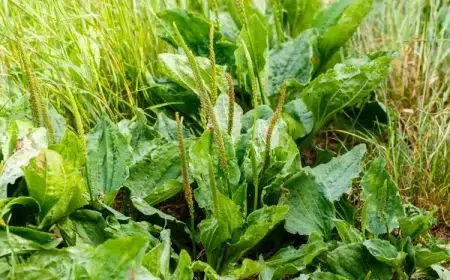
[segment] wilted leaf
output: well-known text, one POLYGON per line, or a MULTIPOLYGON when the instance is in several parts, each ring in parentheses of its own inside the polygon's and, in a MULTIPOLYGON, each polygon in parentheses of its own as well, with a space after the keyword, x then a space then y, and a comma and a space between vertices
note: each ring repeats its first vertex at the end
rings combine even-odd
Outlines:
POLYGON ((27 166, 32 158, 36 157, 42 150, 46 149, 48 144, 47 133, 44 128, 39 128, 34 130, 33 130, 25 137, 17 141, 14 153, 7 159, 2 168, 0 179, 0 188, 4 188, 3 189, 1 197, 6 197, 6 188, 7 184, 13 184, 17 178, 23 176, 23 172, 21 168, 27 166))

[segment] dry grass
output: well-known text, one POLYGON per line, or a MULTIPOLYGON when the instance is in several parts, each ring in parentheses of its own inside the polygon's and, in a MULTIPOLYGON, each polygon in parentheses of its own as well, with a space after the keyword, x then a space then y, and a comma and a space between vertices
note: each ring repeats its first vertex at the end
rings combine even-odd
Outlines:
POLYGON ((392 174, 406 199, 422 207, 429 209, 437 205, 441 224, 450 227, 450 52, 450 13, 444 11, 449 1, 437 0, 430 1, 416 0, 386 0, 383 4, 379 4, 353 39, 353 48, 359 52, 368 52, 382 49, 396 50, 399 54, 393 65, 391 74, 385 85, 378 90, 379 99, 392 109, 388 129, 387 141, 368 133, 362 136, 375 144, 373 154, 385 156, 392 174))

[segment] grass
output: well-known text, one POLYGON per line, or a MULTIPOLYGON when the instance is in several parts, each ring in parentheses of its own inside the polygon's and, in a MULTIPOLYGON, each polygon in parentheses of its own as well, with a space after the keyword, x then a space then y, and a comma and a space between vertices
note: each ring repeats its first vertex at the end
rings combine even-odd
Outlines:
POLYGON ((385 0, 384 3, 376 3, 376 8, 361 27, 351 42, 352 49, 362 53, 383 49, 398 51, 398 58, 394 63, 391 74, 384 86, 379 89, 377 95, 391 109, 391 116, 388 125, 388 139, 378 137, 371 133, 364 133, 359 136, 374 144, 373 156, 380 155, 385 157, 394 179, 408 200, 419 206, 431 209, 434 205, 438 206, 441 225, 450 227, 450 82, 450 23, 449 2, 442 0, 425 1, 421 0, 385 0))
MULTIPOLYGON (((41 92, 51 99, 56 108, 74 123, 71 111, 72 105, 70 95, 74 96, 80 110, 84 128, 90 128, 104 108, 115 121, 132 116, 137 107, 143 108, 151 118, 153 107, 152 97, 149 93, 149 78, 159 72, 155 63, 158 54, 169 47, 157 37, 155 12, 167 7, 173 8, 170 3, 175 1, 154 0, 150 1, 132 1, 110 0, 82 1, 49 0, 43 1, 10 0, 2 2, 0 10, 0 65, 7 69, 7 75, 20 79, 15 70, 19 65, 18 47, 19 41, 32 62, 41 92)), ((372 144, 372 157, 379 155, 384 156, 393 177, 408 200, 426 208, 438 205, 442 224, 450 227, 450 82, 450 10, 444 11, 446 0, 385 0, 384 4, 378 2, 375 9, 352 40, 350 52, 362 53, 382 49, 396 50, 400 54, 394 64, 391 76, 378 91, 378 97, 393 110, 387 127, 388 137, 380 137, 372 133, 365 133, 356 135, 372 144)), ((205 12, 205 6, 194 0, 179 1, 181 6, 205 12)))

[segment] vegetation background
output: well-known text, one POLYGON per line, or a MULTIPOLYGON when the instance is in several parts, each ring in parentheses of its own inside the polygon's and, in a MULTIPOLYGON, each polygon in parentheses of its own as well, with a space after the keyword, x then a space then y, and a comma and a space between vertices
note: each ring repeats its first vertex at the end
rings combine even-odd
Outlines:
MULTIPOLYGON (((171 48, 156 35, 157 20, 155 14, 165 8, 188 8, 202 12, 207 11, 207 0, 97 0, 93 1, 75 0, 49 0, 41 1, 14 0, 2 2, 0 12, 0 87, 9 87, 6 76, 24 80, 14 69, 20 64, 21 54, 29 55, 41 90, 51 102, 56 110, 72 121, 72 106, 78 106, 86 130, 98 120, 102 108, 106 108, 113 121, 133 116, 137 108, 143 108, 148 118, 155 118, 158 111, 171 104, 154 103, 148 89, 152 88, 152 77, 159 72, 155 62, 159 53, 166 51, 171 48)), ((436 234, 445 238, 450 238, 450 81, 450 5, 448 0, 385 0, 377 2, 374 9, 340 55, 344 57, 375 50, 393 50, 399 52, 390 75, 378 93, 388 112, 387 129, 388 137, 381 137, 369 131, 343 129, 339 127, 329 127, 318 144, 324 147, 352 145, 355 140, 368 143, 372 157, 365 157, 368 161, 379 154, 386 158, 389 170, 408 202, 429 209, 435 207, 439 214, 440 222, 436 234)), ((20 88, 14 89, 20 95, 20 88)))

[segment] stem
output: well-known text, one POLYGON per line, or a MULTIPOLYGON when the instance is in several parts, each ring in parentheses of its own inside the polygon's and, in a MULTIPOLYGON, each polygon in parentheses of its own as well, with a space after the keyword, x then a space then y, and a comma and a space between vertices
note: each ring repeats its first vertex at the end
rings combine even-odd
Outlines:
POLYGON ((228 122, 227 131, 230 136, 232 135, 233 126, 234 118, 234 106, 235 98, 234 91, 234 87, 232 78, 230 74, 226 73, 226 77, 228 85, 228 102, 229 100, 228 109, 228 122))
MULTIPOLYGON (((177 124, 178 141, 179 155, 181 163, 181 169, 183 185, 185 199, 188 205, 190 217, 191 234, 194 235, 195 225, 194 216, 195 218, 195 211, 193 201, 193 196, 191 187, 189 182, 188 175, 188 169, 184 143, 182 125, 182 118, 181 120, 177 111, 175 115, 177 124)), ((193 252, 195 257, 196 253, 196 249, 195 242, 193 242, 193 252)))
POLYGON ((214 46, 214 24, 210 24, 209 37, 209 57, 211 64, 211 91, 211 95, 212 103, 214 104, 217 97, 216 75, 216 64, 214 46))
POLYGON ((284 32, 282 26, 282 9, 279 0, 274 0, 274 19, 276 27, 277 36, 278 44, 281 45, 284 41, 284 32))
POLYGON ((271 140, 271 139, 275 125, 280 116, 284 104, 286 93, 286 89, 287 85, 285 80, 281 87, 279 99, 276 109, 269 123, 266 136, 266 143, 265 152, 264 163, 262 171, 262 175, 264 179, 264 173, 267 169, 269 166, 270 162, 271 140))

